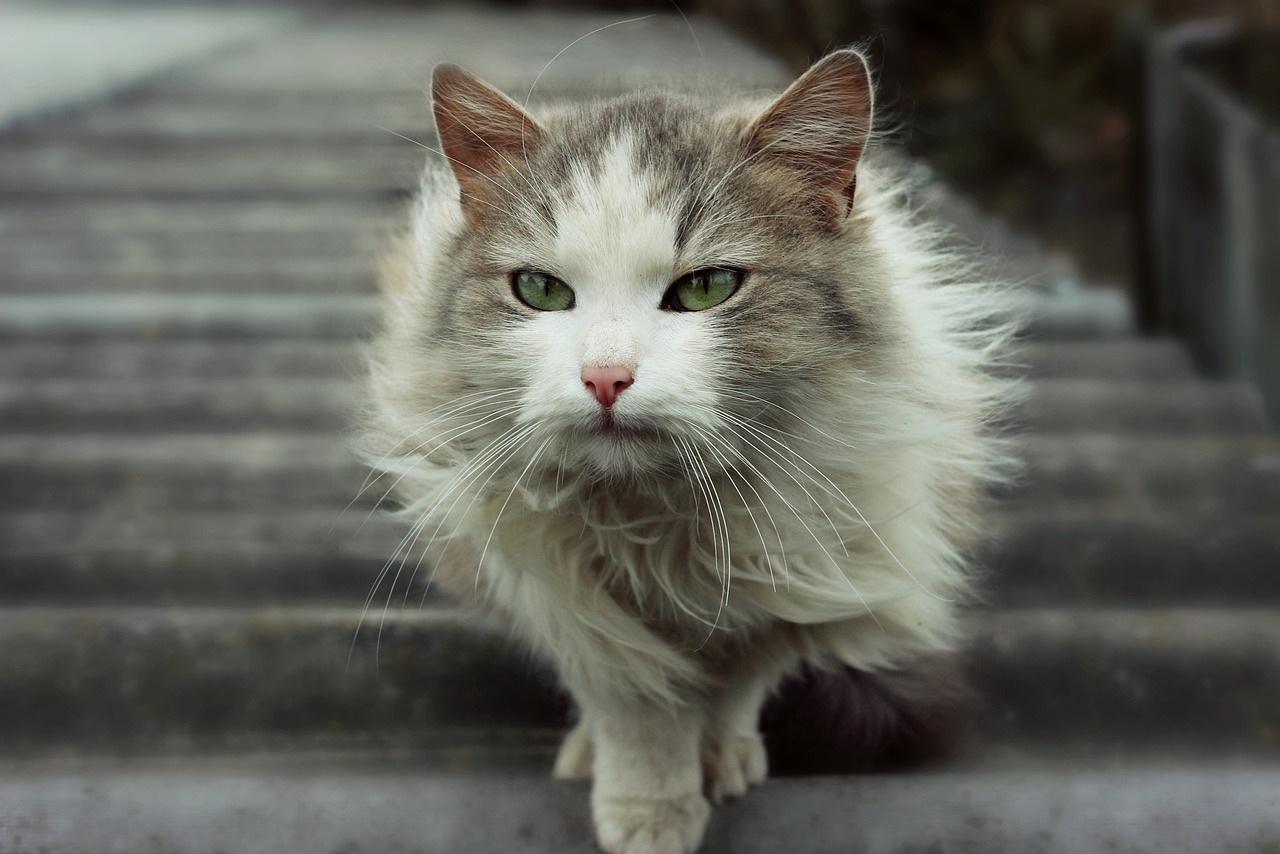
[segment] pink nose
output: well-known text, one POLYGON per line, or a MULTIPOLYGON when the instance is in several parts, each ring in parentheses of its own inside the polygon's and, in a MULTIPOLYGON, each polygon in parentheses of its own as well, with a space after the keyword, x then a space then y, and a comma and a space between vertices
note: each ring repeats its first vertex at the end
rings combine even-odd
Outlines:
POLYGON ((631 371, 625 367, 613 366, 598 367, 590 366, 582 368, 581 377, 585 385, 597 399, 604 408, 610 408, 622 392, 634 382, 631 371))

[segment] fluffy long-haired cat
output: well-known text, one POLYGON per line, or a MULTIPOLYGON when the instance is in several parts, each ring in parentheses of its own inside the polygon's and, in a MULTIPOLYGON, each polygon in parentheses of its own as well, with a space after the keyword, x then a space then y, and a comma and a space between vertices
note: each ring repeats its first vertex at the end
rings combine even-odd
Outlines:
POLYGON ((992 287, 971 283, 926 228, 902 211, 900 182, 867 159, 873 96, 866 62, 855 50, 827 55, 772 102, 652 92, 533 113, 455 65, 435 69, 434 111, 444 158, 427 168, 411 231, 385 269, 385 325, 374 347, 365 453, 391 479, 411 526, 402 555, 424 556, 435 583, 485 607, 556 668, 580 712, 554 766, 557 777, 593 777, 591 801, 598 841, 607 852, 690 852, 702 839, 712 803, 741 793, 767 776, 759 725, 761 706, 784 678, 803 672, 846 685, 860 725, 892 738, 916 726, 917 703, 929 705, 936 660, 959 642, 957 608, 968 584, 964 554, 984 481, 998 474, 1000 451, 988 428, 1008 389, 989 368, 1004 338, 992 287))

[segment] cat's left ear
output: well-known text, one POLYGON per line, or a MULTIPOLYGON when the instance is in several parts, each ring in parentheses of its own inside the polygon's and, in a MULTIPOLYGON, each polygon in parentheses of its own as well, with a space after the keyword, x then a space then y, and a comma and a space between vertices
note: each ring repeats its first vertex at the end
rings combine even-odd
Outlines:
POLYGON ((503 93, 456 65, 442 63, 433 71, 432 90, 433 109, 440 141, 461 188, 463 213, 472 221, 481 216, 486 206, 500 206, 500 195, 511 192, 503 173, 524 160, 528 151, 539 143, 544 133, 542 126, 522 108, 503 93))
POLYGON ((856 169, 869 137, 873 110, 873 87, 867 63, 857 51, 846 49, 830 54, 811 67, 765 110, 746 131, 750 155, 777 162, 802 175, 818 192, 828 194, 842 216, 848 213, 854 197, 856 169))

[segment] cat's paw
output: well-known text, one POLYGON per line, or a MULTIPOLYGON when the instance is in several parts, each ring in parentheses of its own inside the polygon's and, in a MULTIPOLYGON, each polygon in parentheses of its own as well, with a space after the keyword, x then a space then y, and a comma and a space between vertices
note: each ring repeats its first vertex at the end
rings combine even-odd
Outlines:
POLYGON ((693 854, 701 843, 710 814, 710 805, 701 793, 670 799, 631 797, 600 798, 592 804, 598 841, 602 849, 609 854, 693 854))
POLYGON ((589 779, 592 775, 592 767, 594 756, 594 750, 590 732, 585 722, 579 722, 566 735, 559 750, 553 769, 553 778, 562 780, 589 779))
POLYGON ((758 733, 726 736, 715 743, 704 756, 704 770, 707 793, 714 803, 721 804, 727 799, 743 795, 749 786, 763 782, 767 775, 767 758, 762 740, 758 733))

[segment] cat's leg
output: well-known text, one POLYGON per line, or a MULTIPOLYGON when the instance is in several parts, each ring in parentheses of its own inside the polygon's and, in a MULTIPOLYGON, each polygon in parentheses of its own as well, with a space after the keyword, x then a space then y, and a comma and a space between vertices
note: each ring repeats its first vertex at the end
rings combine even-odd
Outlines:
POLYGON ((732 668, 709 707, 705 742, 703 746, 703 763, 707 796, 716 804, 745 793, 749 786, 763 782, 767 775, 767 756, 759 730, 760 711, 765 699, 794 662, 794 655, 779 651, 768 654, 760 648, 755 655, 746 655, 732 668))
POLYGON ((565 780, 586 779, 591 778, 594 752, 590 723, 584 715, 566 735, 559 750, 552 772, 553 778, 565 780))
POLYGON ((562 755, 564 771, 578 770, 590 746, 592 781, 592 810, 599 842, 609 854, 690 854, 701 840, 711 808, 703 794, 699 746, 706 721, 697 686, 706 681, 700 665, 664 641, 610 597, 594 595, 571 583, 577 575, 540 570, 519 575, 519 584, 496 588, 509 605, 516 629, 555 662, 564 685, 574 697, 584 722, 581 730, 571 733, 562 755))
POLYGON ((585 720, 590 722, 594 750, 592 808, 599 844, 609 854, 691 854, 700 845, 709 816, 710 806, 704 795, 699 746, 705 724, 701 709, 687 706, 673 710, 641 700, 625 703, 615 701, 600 705, 584 703, 585 720))
POLYGON ((758 727, 760 709, 775 680, 768 674, 744 674, 727 684, 711 711, 703 753, 703 763, 707 796, 718 805, 728 798, 742 796, 749 786, 763 782, 767 775, 767 758, 758 727))

